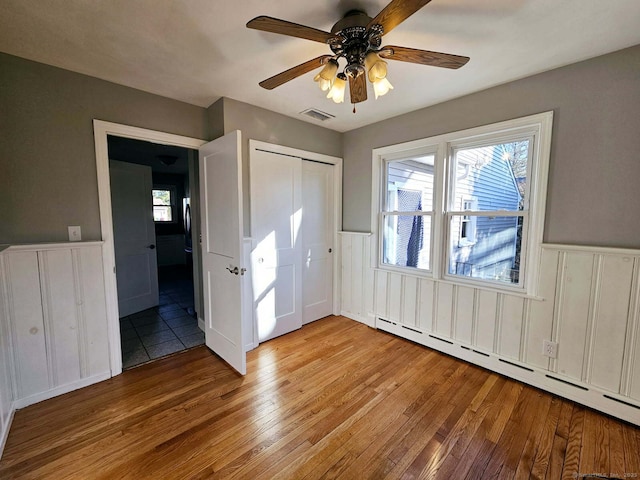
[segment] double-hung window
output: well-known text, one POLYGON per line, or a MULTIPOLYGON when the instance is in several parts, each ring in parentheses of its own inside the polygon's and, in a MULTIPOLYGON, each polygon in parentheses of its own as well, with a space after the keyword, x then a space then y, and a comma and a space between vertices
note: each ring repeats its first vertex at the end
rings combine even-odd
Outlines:
POLYGON ((171 186, 159 186, 152 190, 153 214, 154 222, 171 223, 175 222, 175 207, 176 203, 175 198, 175 188, 171 186))
POLYGON ((378 268, 431 277, 441 280, 533 294, 539 252, 542 241, 552 112, 374 150, 374 204, 378 205, 373 228, 379 232, 378 268))

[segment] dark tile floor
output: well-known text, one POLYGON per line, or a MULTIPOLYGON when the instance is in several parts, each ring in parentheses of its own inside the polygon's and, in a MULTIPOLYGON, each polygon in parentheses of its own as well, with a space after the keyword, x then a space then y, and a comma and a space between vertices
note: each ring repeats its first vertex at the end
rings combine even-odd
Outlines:
POLYGON ((158 306, 120 319, 123 367, 125 369, 189 348, 204 344, 204 333, 199 329, 197 320, 194 313, 193 286, 189 271, 184 267, 161 267, 159 271, 160 301, 158 306))

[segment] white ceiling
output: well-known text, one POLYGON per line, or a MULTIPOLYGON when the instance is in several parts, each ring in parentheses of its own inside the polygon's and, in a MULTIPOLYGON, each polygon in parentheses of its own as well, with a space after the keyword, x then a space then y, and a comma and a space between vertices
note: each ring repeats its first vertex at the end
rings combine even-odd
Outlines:
POLYGON ((247 29, 244 24, 257 15, 268 15, 328 31, 349 9, 360 8, 373 17, 385 6, 388 0, 316 0, 308 3, 297 0, 66 0, 0 0, 0 51, 205 107, 224 96, 315 123, 321 123, 298 114, 311 106, 337 117, 320 124, 330 129, 345 131, 503 83, 640 43, 640 0, 434 0, 383 38, 383 43, 468 56, 472 60, 458 71, 390 61, 388 77, 396 89, 375 101, 369 85, 369 101, 359 104, 355 115, 349 102, 337 105, 325 98, 314 82, 311 72, 269 92, 258 86, 259 81, 331 50, 320 43, 247 29))

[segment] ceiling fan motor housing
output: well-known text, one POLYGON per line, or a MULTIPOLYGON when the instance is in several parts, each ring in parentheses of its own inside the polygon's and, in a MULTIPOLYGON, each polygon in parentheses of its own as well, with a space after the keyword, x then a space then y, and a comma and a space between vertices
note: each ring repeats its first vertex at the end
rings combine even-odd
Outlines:
POLYGON ((350 77, 355 78, 365 72, 364 61, 367 53, 380 47, 383 30, 380 25, 375 25, 368 29, 367 26, 372 19, 362 11, 352 10, 346 14, 343 18, 334 25, 331 31, 335 36, 329 42, 330 47, 336 56, 345 58, 347 62, 344 72, 350 77))

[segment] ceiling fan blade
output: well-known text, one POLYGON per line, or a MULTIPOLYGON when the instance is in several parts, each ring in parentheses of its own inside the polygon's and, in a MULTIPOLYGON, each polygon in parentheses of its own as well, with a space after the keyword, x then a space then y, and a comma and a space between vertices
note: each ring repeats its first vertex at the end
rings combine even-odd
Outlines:
POLYGON ((328 59, 333 58, 329 55, 323 55, 291 68, 259 83, 260 86, 266 89, 271 90, 287 82, 324 65, 328 59))
POLYGON ((431 1, 432 0, 392 0, 378 15, 369 22, 367 28, 370 28, 377 23, 383 27, 383 35, 390 32, 394 28, 431 1))
POLYGON ((362 74, 355 78, 349 77, 349 83, 351 103, 354 104, 362 102, 367 100, 367 92, 366 75, 362 74))
POLYGON ((295 37, 301 38, 326 44, 334 35, 330 33, 310 27, 266 16, 259 16, 247 22, 246 26, 253 29, 295 37))
POLYGON ((471 59, 468 57, 455 55, 417 49, 395 46, 385 46, 380 49, 379 56, 383 58, 426 65, 453 69, 457 69, 465 65, 471 59))

